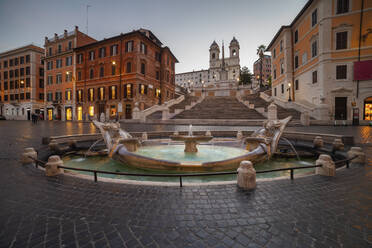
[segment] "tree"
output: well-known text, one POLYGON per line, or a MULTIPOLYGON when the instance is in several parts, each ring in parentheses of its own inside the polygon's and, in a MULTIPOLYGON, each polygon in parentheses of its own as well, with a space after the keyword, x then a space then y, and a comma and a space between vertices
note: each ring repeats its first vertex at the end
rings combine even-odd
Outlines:
POLYGON ((248 68, 245 66, 241 68, 240 75, 240 79, 239 84, 244 85, 253 83, 252 82, 252 75, 248 68))

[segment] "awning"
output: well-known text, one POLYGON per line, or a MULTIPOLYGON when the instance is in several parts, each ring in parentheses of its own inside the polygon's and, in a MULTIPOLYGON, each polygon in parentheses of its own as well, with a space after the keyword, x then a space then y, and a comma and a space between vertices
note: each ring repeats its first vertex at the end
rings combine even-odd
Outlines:
POLYGON ((372 80, 372 60, 367 60, 363 61, 358 61, 354 62, 354 80, 372 80))

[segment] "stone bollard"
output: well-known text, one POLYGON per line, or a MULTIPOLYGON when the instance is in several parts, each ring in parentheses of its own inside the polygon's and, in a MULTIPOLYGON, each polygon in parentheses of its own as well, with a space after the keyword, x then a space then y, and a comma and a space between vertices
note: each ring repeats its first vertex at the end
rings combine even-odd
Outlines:
POLYGON ((28 164, 36 162, 32 159, 37 159, 37 154, 34 148, 30 147, 31 148, 25 148, 24 151, 21 156, 21 163, 24 164, 28 164))
POLYGON ((364 164, 365 162, 366 157, 364 152, 363 151, 361 147, 352 147, 347 153, 349 159, 354 157, 357 156, 355 159, 351 160, 351 164, 364 164))
POLYGON ((256 172, 254 168, 253 169, 253 164, 249 161, 242 161, 240 164, 239 168, 237 169, 238 173, 237 179, 237 183, 239 187, 248 190, 255 189, 256 187, 256 172))
POLYGON ((212 136, 211 131, 207 130, 205 134, 205 136, 212 136))
POLYGON ((309 126, 310 124, 310 117, 308 112, 306 111, 305 111, 301 113, 300 120, 302 125, 305 126, 309 126))
POLYGON ((273 103, 271 103, 268 107, 268 120, 277 120, 277 106, 273 103))
POLYGON ((63 173, 63 169, 57 167, 59 166, 63 166, 63 162, 58 155, 54 155, 49 157, 48 161, 45 166, 46 166, 45 169, 46 176, 55 176, 59 174, 63 173))
POLYGON ((239 141, 240 140, 243 138, 243 134, 242 131, 238 131, 236 135, 236 137, 239 141))
POLYGON ((324 144, 323 140, 321 136, 316 136, 313 141, 313 147, 316 148, 322 148, 324 144))
POLYGON ((142 135, 142 141, 147 140, 148 140, 148 136, 146 132, 143 132, 142 135))
POLYGON ((340 151, 344 150, 344 145, 341 139, 336 138, 335 140, 334 138, 334 141, 332 145, 333 150, 335 151, 340 150, 340 151))
POLYGON ((336 169, 335 164, 331 157, 330 156, 322 153, 316 161, 316 165, 323 165, 320 167, 316 167, 316 174, 320 175, 329 176, 335 176, 336 169))

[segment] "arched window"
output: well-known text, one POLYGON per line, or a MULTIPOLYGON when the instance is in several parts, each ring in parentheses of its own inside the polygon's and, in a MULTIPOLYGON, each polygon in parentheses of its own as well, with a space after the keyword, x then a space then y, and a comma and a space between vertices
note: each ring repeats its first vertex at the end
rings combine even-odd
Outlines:
POLYGON ((104 77, 104 68, 102 65, 100 68, 100 77, 104 77))
POLYGON ((232 56, 236 56, 237 54, 236 50, 234 48, 232 51, 232 56))

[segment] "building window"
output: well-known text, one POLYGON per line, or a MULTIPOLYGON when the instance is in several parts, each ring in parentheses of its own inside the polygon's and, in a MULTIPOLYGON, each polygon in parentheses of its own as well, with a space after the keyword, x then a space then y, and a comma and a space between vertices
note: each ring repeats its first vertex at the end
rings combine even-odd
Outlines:
POLYGON ((313 84, 317 83, 317 71, 313 71, 312 74, 312 82, 313 84))
POLYGON ((48 75, 47 79, 47 83, 48 85, 52 85, 53 83, 53 79, 52 75, 48 75))
POLYGON ((133 85, 131 84, 126 84, 124 87, 124 98, 132 98, 133 89, 133 85))
MULTIPOLYGON (((160 80, 160 73, 157 69, 156 74, 156 80, 160 80)), ((181 80, 182 80, 182 79, 181 78, 181 80)))
POLYGON ((62 99, 62 95, 61 92, 55 92, 55 100, 57 101, 62 99))
POLYGON ((94 68, 90 69, 90 79, 93 79, 94 77, 94 69, 92 69, 94 68))
POLYGON ((305 52, 304 54, 303 52, 302 59, 302 63, 303 65, 307 63, 307 52, 305 52))
POLYGON ((52 70, 53 68, 53 61, 49 61, 48 63, 47 61, 47 70, 52 70))
POLYGON ((107 48, 103 47, 99 49, 99 57, 102 58, 106 56, 106 49, 107 48))
POLYGON ((62 74, 57 74, 56 77, 56 84, 61 84, 62 82, 62 74))
POLYGON ((317 55, 317 41, 313 41, 315 42, 312 42, 312 57, 318 56, 317 55))
POLYGON ((280 52, 282 52, 283 48, 283 40, 281 40, 280 43, 280 52))
POLYGON ((69 41, 68 44, 68 50, 71 50, 72 48, 72 41, 69 41))
POLYGON ((31 87, 31 82, 30 78, 26 78, 26 86, 27 88, 31 87))
POLYGON ((295 80, 295 90, 299 90, 299 80, 295 80))
POLYGON ((90 101, 94 101, 94 90, 95 89, 91 88, 89 89, 88 90, 88 100, 90 101))
POLYGON ((95 59, 95 51, 90 51, 89 54, 89 60, 92 61, 95 59))
POLYGON ((101 100, 101 101, 105 99, 105 96, 104 87, 100 87, 99 90, 99 100, 101 100))
POLYGON ((143 84, 139 84, 139 93, 143 95, 146 95, 147 93, 147 88, 148 86, 143 84))
POLYGON ((52 48, 53 47, 49 47, 48 51, 49 49, 48 55, 51 56, 53 55, 52 48))
POLYGON ((61 53, 62 51, 62 45, 60 43, 58 46, 58 53, 61 53))
POLYGON ((15 58, 14 61, 14 65, 17 66, 18 64, 18 58, 15 58))
POLYGON ((62 66, 62 59, 57 59, 56 62, 56 68, 61 68, 62 66))
POLYGON ((159 62, 161 62, 161 56, 159 52, 155 52, 155 60, 159 62))
POLYGON ((273 52, 273 58, 276 58, 276 49, 274 49, 273 52))
POLYGON ((82 93, 83 95, 82 90, 78 90, 77 93, 78 102, 82 102, 82 93))
POLYGON ((79 81, 82 80, 82 72, 80 71, 78 71, 78 79, 79 81))
POLYGON ((277 88, 275 86, 274 91, 274 96, 277 96, 277 88))
POLYGON ((347 13, 349 10, 349 0, 337 0, 337 14, 347 13))
POLYGON ((312 26, 316 25, 317 23, 317 9, 315 9, 312 13, 312 26))
POLYGON ((131 62, 127 62, 126 67, 126 71, 127 73, 131 73, 131 69, 132 65, 131 67, 131 62))
POLYGON ((284 84, 281 84, 281 93, 284 94, 284 84))
POLYGON ((112 65, 112 75, 115 75, 116 73, 116 66, 114 65, 112 65))
POLYGON ((78 54, 77 56, 78 64, 82 64, 83 60, 83 54, 78 54))
POLYGON ((69 89, 65 91, 65 100, 67 101, 71 101, 72 96, 71 93, 72 92, 71 89, 69 89))
POLYGON ((20 58, 20 64, 24 64, 24 57, 22 55, 20 58))
MULTIPOLYGON (((39 79, 39 88, 44 88, 44 79, 39 79)), ((21 85, 22 85, 22 84, 21 83, 21 85)))
POLYGON ((65 77, 66 81, 67 82, 71 82, 72 80, 72 72, 68 71, 67 73, 66 71, 66 79, 65 77))
POLYGON ((110 86, 109 89, 110 89, 109 91, 109 95, 110 99, 115 99, 117 98, 117 94, 116 93, 117 87, 115 86, 110 86))
POLYGON ((39 93, 39 100, 44 100, 44 93, 39 93))
POLYGON ((273 70, 273 76, 275 80, 276 78, 276 69, 273 70))
POLYGON ((140 44, 140 52, 143 54, 147 54, 147 45, 142 42, 140 44))
POLYGON ((156 89, 155 92, 155 97, 160 98, 161 96, 161 90, 160 89, 156 89))
POLYGON ((347 49, 347 40, 348 32, 346 31, 342 32, 340 32, 336 33, 336 50, 345 49, 347 49))
POLYGON ((70 57, 66 57, 66 66, 71 66, 72 64, 72 56, 68 56, 70 57))
POLYGON ((26 95, 26 99, 30 99, 30 92, 27 92, 26 95))
POLYGON ((294 34, 294 43, 297 43, 298 41, 298 30, 296 30, 294 34))
POLYGON ((118 53, 118 45, 112 45, 110 48, 110 55, 113 56, 117 55, 118 53))
POLYGON ((284 72, 284 64, 282 61, 280 65, 280 71, 282 75, 284 72))
POLYGON ((104 77, 104 68, 102 65, 100 68, 100 77, 104 77))
POLYGON ((299 63, 298 57, 296 54, 294 61, 294 65, 295 69, 297 69, 299 65, 298 61, 299 63))
POLYGON ((347 65, 339 65, 337 66, 336 67, 336 79, 347 79, 347 65))
POLYGON ((145 72, 146 69, 145 66, 145 63, 141 63, 141 74, 145 75, 146 70, 145 72))
POLYGON ((30 67, 26 67, 26 75, 30 75, 30 67))
POLYGON ((88 113, 89 111, 89 116, 92 116, 90 117, 94 116, 94 106, 89 106, 89 110, 88 113))
POLYGON ((125 51, 128 52, 132 52, 133 50, 133 41, 129 41, 125 43, 125 51))

